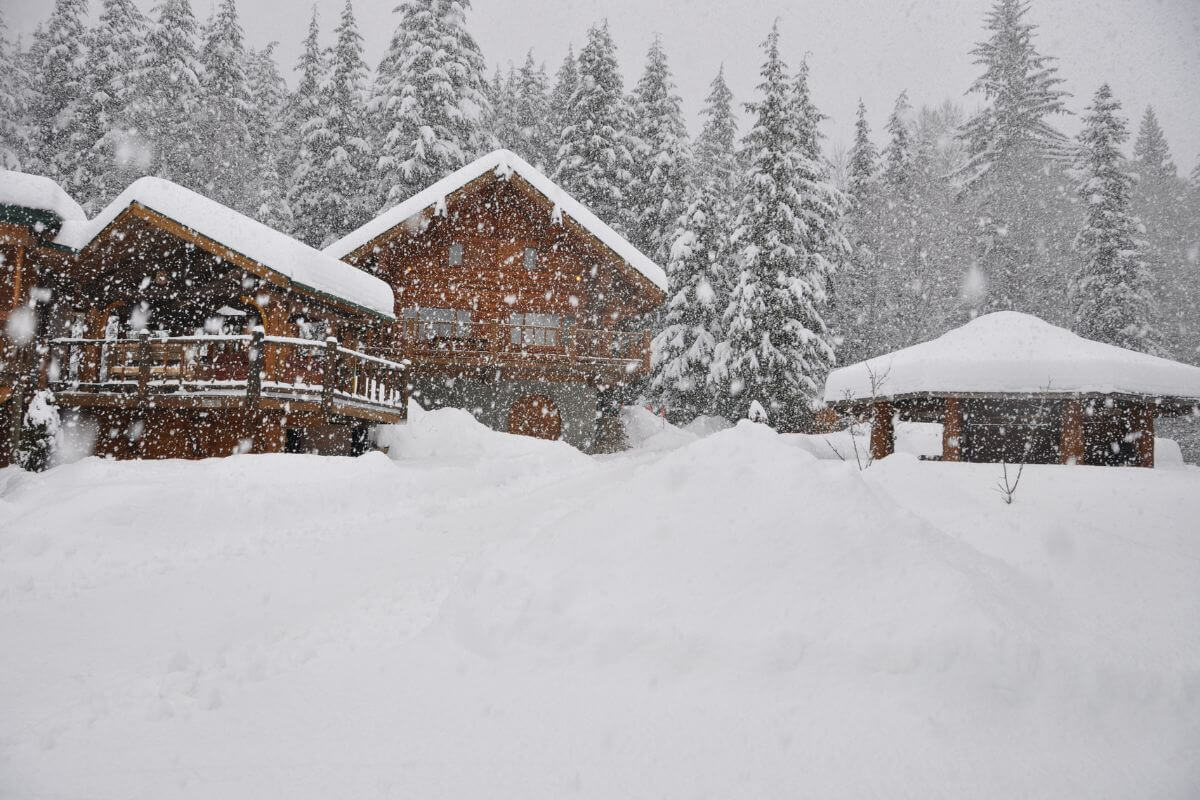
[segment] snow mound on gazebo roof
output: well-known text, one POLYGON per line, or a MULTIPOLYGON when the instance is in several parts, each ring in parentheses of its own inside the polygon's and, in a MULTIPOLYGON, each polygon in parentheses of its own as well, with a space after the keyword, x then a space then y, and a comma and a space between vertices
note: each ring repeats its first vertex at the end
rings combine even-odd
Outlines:
POLYGON ((374 239, 431 207, 444 207, 445 198, 491 170, 505 179, 516 173, 555 205, 555 214, 565 214, 598 239, 618 256, 665 293, 668 283, 663 269, 542 173, 511 151, 500 149, 486 155, 452 173, 325 248, 324 252, 335 257, 342 258, 374 239))
POLYGON ((43 176, 7 170, 0 170, 0 205, 9 205, 55 213, 62 220, 85 220, 86 216, 81 206, 62 189, 55 181, 43 176))
POLYGON ((75 246, 86 246, 126 209, 135 203, 154 211, 280 274, 301 287, 335 297, 390 318, 394 316, 394 300, 391 288, 383 281, 206 197, 166 180, 154 177, 143 177, 132 184, 84 227, 74 225, 69 238, 75 246))
POLYGON ((1200 368, 1092 341, 1027 314, 1004 311, 983 316, 936 339, 833 371, 826 381, 825 402, 836 402, 847 399, 889 398, 913 394, 986 393, 990 394, 1059 393, 1121 393, 1167 397, 1200 398, 1200 368), (872 375, 880 384, 872 393, 872 375))

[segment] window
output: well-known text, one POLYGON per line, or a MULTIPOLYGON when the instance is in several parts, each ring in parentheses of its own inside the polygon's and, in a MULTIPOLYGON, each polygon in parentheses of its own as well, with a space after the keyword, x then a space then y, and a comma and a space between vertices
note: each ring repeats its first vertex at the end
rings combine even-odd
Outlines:
POLYGON ((530 313, 524 314, 516 313, 510 316, 510 323, 513 327, 512 332, 512 343, 519 345, 527 345, 553 347, 559 344, 562 319, 561 315, 530 313))
POLYGON ((535 270, 538 266, 538 251, 536 248, 526 247, 523 254, 524 266, 527 270, 535 270))
POLYGON ((421 340, 444 339, 458 339, 469 338, 471 331, 471 312, 452 309, 436 308, 406 309, 401 316, 406 322, 406 329, 415 330, 415 338, 421 340))
POLYGON ((464 244, 460 242, 455 242, 450 245, 449 252, 449 266, 462 266, 464 258, 464 244))

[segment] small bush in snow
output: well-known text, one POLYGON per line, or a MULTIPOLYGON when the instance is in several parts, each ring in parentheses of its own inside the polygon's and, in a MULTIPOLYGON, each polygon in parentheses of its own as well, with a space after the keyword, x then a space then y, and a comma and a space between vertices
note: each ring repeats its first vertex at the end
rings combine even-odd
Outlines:
POLYGON ((49 467, 57 446, 58 436, 61 429, 61 420, 54 396, 49 390, 41 390, 34 395, 24 417, 20 444, 17 456, 17 464, 28 471, 43 471, 49 467))

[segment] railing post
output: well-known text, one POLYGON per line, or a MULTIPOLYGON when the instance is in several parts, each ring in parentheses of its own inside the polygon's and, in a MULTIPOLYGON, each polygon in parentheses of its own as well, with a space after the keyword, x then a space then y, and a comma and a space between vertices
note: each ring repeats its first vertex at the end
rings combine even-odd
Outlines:
POLYGON ((652 366, 652 343, 650 330, 643 330, 642 341, 642 352, 643 368, 648 375, 652 366))
POLYGON ((325 357, 322 378, 323 382, 322 391, 322 406, 326 416, 331 416, 333 412, 335 384, 338 378, 338 340, 334 337, 327 337, 325 344, 325 357))
POLYGON ((249 345, 247 353, 247 404, 251 410, 257 409, 261 397, 262 377, 262 369, 264 361, 265 337, 263 327, 255 327, 251 332, 249 345))
POLYGON ((151 372, 151 356, 150 335, 148 331, 144 329, 137 333, 138 349, 138 394, 140 398, 145 399, 149 390, 148 386, 151 372))

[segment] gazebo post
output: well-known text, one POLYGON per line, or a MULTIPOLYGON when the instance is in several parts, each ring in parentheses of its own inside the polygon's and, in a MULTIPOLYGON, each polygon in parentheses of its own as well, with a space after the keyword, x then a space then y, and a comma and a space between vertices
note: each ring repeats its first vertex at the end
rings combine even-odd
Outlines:
POLYGON ((871 435, 871 452, 873 461, 885 458, 894 452, 894 444, 893 405, 888 402, 876 402, 873 407, 874 416, 871 435))
POLYGON ((1153 468, 1155 464, 1154 455, 1155 429, 1155 416, 1153 408, 1148 404, 1141 404, 1134 409, 1133 414, 1134 431, 1139 435, 1136 441, 1137 451, 1137 467, 1153 468))
POLYGON ((1060 447, 1060 460, 1062 464, 1076 464, 1081 465, 1085 463, 1084 452, 1083 417, 1082 401, 1078 399, 1069 399, 1064 402, 1062 411, 1060 447))
POLYGON ((942 461, 957 462, 962 461, 962 447, 963 419, 960 401, 958 397, 947 397, 944 402, 943 447, 942 461))

